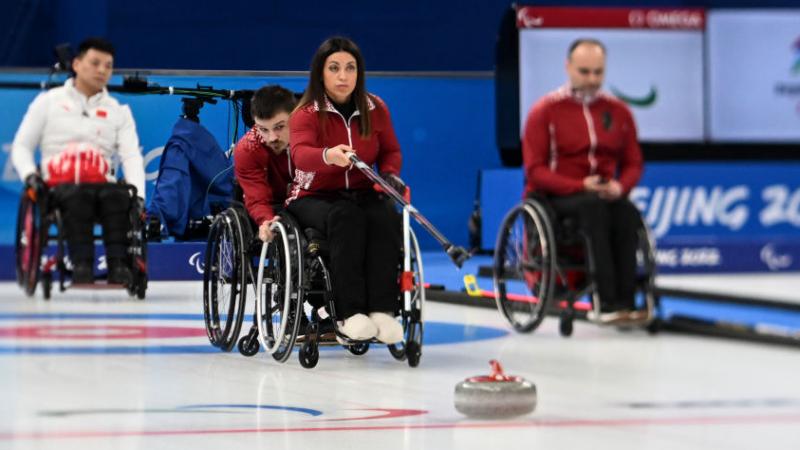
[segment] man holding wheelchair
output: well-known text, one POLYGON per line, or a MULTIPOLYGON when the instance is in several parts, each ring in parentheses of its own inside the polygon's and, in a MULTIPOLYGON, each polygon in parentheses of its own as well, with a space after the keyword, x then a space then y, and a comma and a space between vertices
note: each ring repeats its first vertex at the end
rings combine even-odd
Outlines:
POLYGON ((269 85, 258 89, 254 94, 251 101, 251 114, 255 124, 238 142, 234 151, 234 166, 235 178, 243 190, 245 207, 258 228, 258 235, 261 240, 269 241, 273 238, 269 226, 277 217, 274 210, 274 205, 281 205, 285 202, 294 172, 288 153, 289 139, 289 116, 295 108, 296 100, 292 92, 278 85, 269 85))
POLYGON ((558 216, 576 216, 581 231, 586 234, 595 263, 595 280, 601 304, 600 321, 607 322, 642 319, 643 311, 635 311, 637 230, 640 225, 639 211, 626 197, 641 178, 643 161, 633 117, 627 106, 620 100, 600 90, 604 78, 606 51, 602 43, 593 39, 577 39, 569 48, 566 69, 569 79, 567 84, 541 98, 531 109, 526 120, 522 145, 526 180, 525 195, 544 194, 558 216))
POLYGON ((113 72, 114 48, 108 41, 98 38, 89 38, 82 42, 72 63, 73 76, 60 87, 39 94, 29 107, 16 134, 12 147, 11 156, 15 169, 26 185, 40 189, 45 185, 52 190, 63 217, 64 231, 73 268, 72 284, 89 284, 94 282, 93 266, 94 256, 93 224, 96 220, 101 223, 108 267, 108 284, 131 285, 132 279, 128 251, 131 228, 130 208, 135 206, 143 210, 145 190, 143 161, 133 118, 130 109, 109 95, 106 87, 113 72), (138 205, 131 205, 132 199, 128 187, 117 183, 113 168, 115 159, 122 164, 126 181, 136 188, 138 205), (37 171, 34 155, 37 146, 41 151, 41 172, 37 171))

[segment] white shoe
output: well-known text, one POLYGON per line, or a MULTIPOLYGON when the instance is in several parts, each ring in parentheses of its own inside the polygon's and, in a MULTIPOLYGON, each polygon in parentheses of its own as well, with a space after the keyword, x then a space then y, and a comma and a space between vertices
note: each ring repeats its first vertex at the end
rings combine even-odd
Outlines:
POLYGON ((595 308, 587 312, 587 320, 600 324, 607 324, 615 322, 620 320, 620 315, 617 311, 607 312, 598 312, 595 308))
POLYGON ((378 329, 371 319, 363 314, 359 313, 345 319, 343 323, 339 327, 339 331, 350 339, 357 340, 370 340, 378 334, 378 329))
POLYGON ((403 327, 396 319, 387 313, 379 312, 374 312, 369 314, 369 317, 376 326, 378 330, 377 335, 377 339, 383 343, 392 344, 400 342, 403 340, 403 327))
POLYGON ((602 324, 615 324, 629 321, 630 311, 628 310, 617 310, 619 311, 608 312, 604 312, 599 314, 599 322, 602 324))
POLYGON ((629 315, 629 320, 636 321, 641 321, 649 319, 649 311, 646 309, 642 310, 632 310, 629 315))

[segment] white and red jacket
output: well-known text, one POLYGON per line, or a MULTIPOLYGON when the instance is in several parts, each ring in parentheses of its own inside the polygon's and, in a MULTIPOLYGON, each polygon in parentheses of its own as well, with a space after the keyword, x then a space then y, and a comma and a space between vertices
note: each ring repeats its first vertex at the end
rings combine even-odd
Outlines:
POLYGON ((323 157, 323 150, 342 144, 352 147, 360 159, 370 166, 377 164, 380 173, 390 173, 399 176, 402 160, 399 143, 395 134, 388 109, 384 102, 376 96, 368 95, 368 101, 372 132, 368 138, 362 138, 359 132, 359 119, 361 112, 357 110, 348 118, 343 117, 327 99, 323 107, 327 113, 324 121, 325 129, 321 130, 318 118, 319 106, 316 101, 300 108, 293 113, 289 121, 291 156, 296 169, 294 180, 288 203, 295 199, 308 195, 323 195, 343 190, 358 190, 371 189, 373 184, 363 173, 352 167, 344 168, 328 164, 323 157))
POLYGON ((48 180, 50 176, 48 170, 49 162, 69 148, 83 147, 95 149, 100 152, 106 163, 98 165, 106 168, 106 180, 115 181, 114 175, 108 168, 114 167, 116 157, 123 168, 127 182, 137 187, 139 197, 145 197, 145 181, 143 161, 135 125, 130 109, 127 105, 122 105, 105 90, 89 98, 77 90, 72 79, 68 79, 63 86, 39 94, 29 106, 12 143, 11 157, 13 165, 22 180, 36 171, 34 153, 37 147, 41 149, 41 164, 43 179, 48 180))
POLYGON ((636 126, 629 108, 621 101, 612 95, 602 92, 590 100, 585 101, 573 95, 568 85, 542 97, 531 109, 526 120, 522 141, 522 149, 526 183, 525 195, 535 192, 558 195, 567 195, 584 191, 583 179, 590 175, 598 174, 608 179, 618 179, 626 196, 638 182, 643 170, 643 160, 637 137, 636 126))

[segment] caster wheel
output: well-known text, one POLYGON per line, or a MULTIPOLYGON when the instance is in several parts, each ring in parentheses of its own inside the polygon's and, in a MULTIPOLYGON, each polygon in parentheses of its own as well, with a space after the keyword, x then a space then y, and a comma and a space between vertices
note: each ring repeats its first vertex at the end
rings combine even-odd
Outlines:
POLYGON ((418 367, 421 357, 421 348, 420 344, 414 341, 407 342, 405 351, 409 367, 418 367))
POLYGON ((239 339, 238 345, 238 349, 241 354, 245 356, 251 357, 255 355, 259 352, 260 346, 258 340, 254 338, 251 338, 250 334, 248 334, 239 339))
POLYGON ((351 345, 347 347, 350 353, 354 355, 358 356, 366 354, 369 349, 369 343, 364 342, 366 343, 359 343, 351 345))
POLYGON ((52 285, 52 274, 47 274, 42 277, 43 298, 48 301, 51 297, 52 285))
POLYGON ((299 353, 299 358, 301 366, 305 368, 312 368, 316 366, 318 362, 319 354, 318 348, 314 345, 307 342, 305 342, 302 346, 299 353))
POLYGON ((559 329, 561 336, 566 337, 570 337, 573 332, 573 320, 561 318, 559 325, 559 329))

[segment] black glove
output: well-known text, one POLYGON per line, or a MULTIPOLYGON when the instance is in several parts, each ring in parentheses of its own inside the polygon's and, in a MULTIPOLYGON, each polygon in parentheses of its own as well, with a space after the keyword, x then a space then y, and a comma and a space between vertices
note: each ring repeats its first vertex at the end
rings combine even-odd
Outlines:
POLYGON ((405 195, 404 194, 406 190, 406 185, 401 178, 393 174, 389 173, 380 174, 384 180, 394 189, 401 195, 405 195))
POLYGON ((44 181, 38 173, 32 173, 26 177, 25 181, 25 185, 27 188, 31 188, 38 192, 42 191, 45 186, 44 181))

